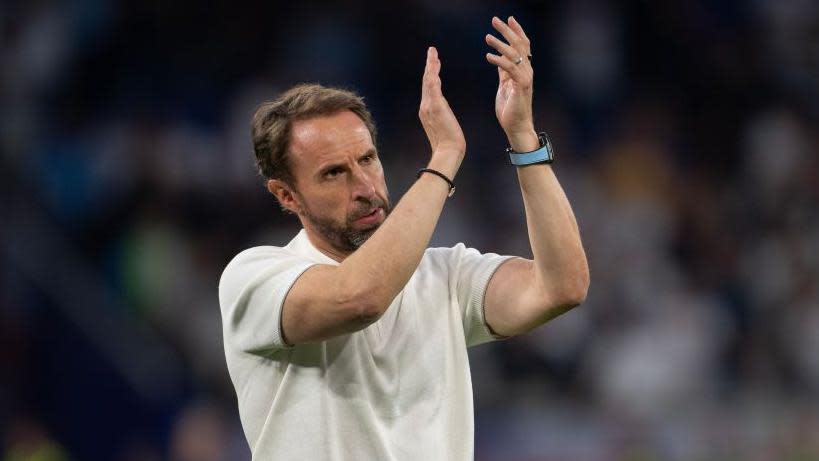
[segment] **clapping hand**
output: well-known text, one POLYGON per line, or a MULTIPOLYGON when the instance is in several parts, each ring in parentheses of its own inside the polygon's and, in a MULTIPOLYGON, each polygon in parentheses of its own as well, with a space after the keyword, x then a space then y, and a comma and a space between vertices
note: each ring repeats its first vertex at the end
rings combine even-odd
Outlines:
POLYGON ((506 134, 513 148, 518 151, 528 151, 537 148, 537 136, 534 129, 532 110, 533 88, 533 71, 530 60, 531 56, 530 42, 518 21, 510 16, 507 23, 496 17, 492 19, 492 27, 504 37, 505 42, 490 34, 486 34, 486 43, 494 48, 500 55, 487 53, 486 60, 498 67, 499 83, 495 103, 495 110, 498 121, 506 134))
POLYGON ((464 156, 466 148, 466 142, 460 125, 442 92, 442 86, 440 76, 441 62, 436 48, 430 47, 427 52, 426 66, 422 80, 422 95, 419 110, 419 116, 433 151, 433 161, 435 165, 444 164, 439 167, 445 170, 450 178, 454 176, 464 156))

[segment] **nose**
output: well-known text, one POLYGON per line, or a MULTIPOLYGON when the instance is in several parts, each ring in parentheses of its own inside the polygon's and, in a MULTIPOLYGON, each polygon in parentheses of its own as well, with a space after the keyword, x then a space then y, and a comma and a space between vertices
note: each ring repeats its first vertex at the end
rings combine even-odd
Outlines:
POLYGON ((353 169, 353 171, 350 176, 352 184, 352 197, 354 201, 362 199, 370 201, 376 196, 375 183, 374 179, 362 168, 357 165, 353 169))

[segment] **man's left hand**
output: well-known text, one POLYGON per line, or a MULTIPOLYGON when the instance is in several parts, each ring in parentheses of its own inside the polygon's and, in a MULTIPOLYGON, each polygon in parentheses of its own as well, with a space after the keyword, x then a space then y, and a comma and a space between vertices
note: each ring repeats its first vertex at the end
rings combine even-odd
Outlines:
POLYGON ((519 152, 535 150, 538 146, 538 140, 534 127, 532 111, 533 81, 533 71, 530 60, 531 53, 530 42, 520 24, 511 15, 506 23, 495 16, 492 20, 492 26, 505 38, 505 42, 490 34, 486 34, 486 42, 501 54, 487 53, 486 58, 489 62, 497 66, 499 75, 499 83, 495 106, 496 115, 501 126, 505 132, 513 149, 519 152))

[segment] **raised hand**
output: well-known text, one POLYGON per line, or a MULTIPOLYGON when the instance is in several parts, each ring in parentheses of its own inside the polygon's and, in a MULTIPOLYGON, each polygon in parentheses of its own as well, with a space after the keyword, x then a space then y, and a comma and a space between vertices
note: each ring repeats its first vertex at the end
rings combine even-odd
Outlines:
POLYGON ((490 34, 486 35, 485 42, 501 54, 486 53, 486 60, 498 67, 499 81, 495 104, 496 116, 514 149, 520 151, 532 150, 537 147, 537 137, 535 133, 532 112, 533 80, 533 70, 529 58, 531 54, 530 41, 520 25, 511 15, 506 23, 495 16, 492 20, 492 26, 505 38, 505 42, 490 34))
POLYGON ((436 48, 430 47, 427 52, 426 65, 422 82, 422 94, 419 111, 419 116, 433 151, 433 161, 449 172, 452 177, 459 167, 465 153, 466 143, 463 132, 456 118, 442 92, 440 74, 441 65, 436 48))

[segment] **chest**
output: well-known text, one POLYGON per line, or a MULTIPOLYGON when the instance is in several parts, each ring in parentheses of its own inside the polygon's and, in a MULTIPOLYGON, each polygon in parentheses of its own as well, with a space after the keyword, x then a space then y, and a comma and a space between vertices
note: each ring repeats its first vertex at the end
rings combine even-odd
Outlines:
POLYGON ((370 406, 376 413, 385 418, 392 418, 420 408, 436 411, 454 369, 466 368, 462 362, 466 357, 461 316, 455 300, 447 286, 446 280, 425 280, 414 276, 379 320, 363 330, 325 342, 325 380, 330 391, 350 401, 358 401, 370 406))

